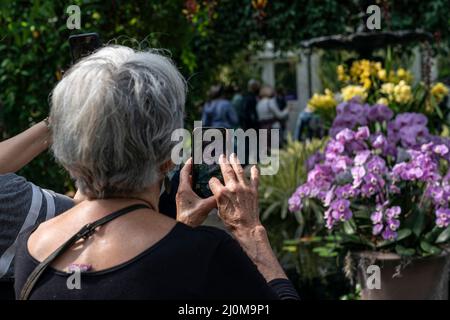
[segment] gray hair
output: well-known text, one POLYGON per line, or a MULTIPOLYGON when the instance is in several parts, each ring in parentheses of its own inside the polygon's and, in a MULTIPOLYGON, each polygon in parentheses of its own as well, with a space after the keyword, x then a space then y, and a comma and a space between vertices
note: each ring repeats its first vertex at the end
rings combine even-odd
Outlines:
POLYGON ((156 52, 137 52, 125 46, 106 46, 75 64, 53 90, 51 104, 51 119, 53 135, 53 152, 58 162, 64 166, 75 180, 80 191, 89 198, 102 198, 127 195, 139 192, 161 179, 160 166, 170 158, 171 149, 174 145, 170 138, 174 130, 182 127, 186 90, 186 82, 170 59, 156 52))
POLYGON ((250 79, 248 82, 247 87, 249 91, 257 93, 258 90, 259 92, 260 86, 260 82, 254 79, 250 79))

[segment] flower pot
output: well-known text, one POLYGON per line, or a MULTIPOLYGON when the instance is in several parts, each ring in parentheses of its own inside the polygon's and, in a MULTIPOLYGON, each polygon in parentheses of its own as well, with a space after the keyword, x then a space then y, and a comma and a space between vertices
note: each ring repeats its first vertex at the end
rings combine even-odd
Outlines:
POLYGON ((361 252, 354 255, 357 269, 358 282, 361 284, 361 299, 366 300, 444 300, 448 299, 448 286, 449 264, 450 259, 448 253, 424 258, 403 258, 396 254, 391 253, 369 252, 361 252), (380 289, 374 288, 373 283, 374 277, 376 267, 368 270, 369 265, 375 265, 379 267, 380 282, 380 289))

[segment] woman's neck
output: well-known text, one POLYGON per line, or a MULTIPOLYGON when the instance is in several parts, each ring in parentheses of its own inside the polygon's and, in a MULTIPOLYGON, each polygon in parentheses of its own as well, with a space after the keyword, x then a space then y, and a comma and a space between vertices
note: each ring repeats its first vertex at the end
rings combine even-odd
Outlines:
POLYGON ((81 202, 78 206, 82 206, 87 212, 108 213, 133 204, 140 203, 147 205, 152 211, 158 212, 159 203, 160 187, 160 183, 156 183, 158 184, 153 185, 146 189, 142 192, 134 194, 127 195, 119 197, 115 197, 102 199, 87 199, 81 202))

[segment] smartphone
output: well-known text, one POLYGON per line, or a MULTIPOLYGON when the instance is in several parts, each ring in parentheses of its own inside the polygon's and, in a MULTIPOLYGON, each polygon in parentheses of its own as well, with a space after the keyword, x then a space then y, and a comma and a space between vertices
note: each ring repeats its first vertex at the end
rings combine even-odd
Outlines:
POLYGON ((99 37, 97 33, 84 33, 86 34, 71 35, 69 38, 69 42, 72 60, 72 63, 76 63, 80 59, 90 54, 100 47, 101 45, 99 37))
POLYGON ((194 129, 193 133, 192 146, 193 167, 192 182, 194 192, 202 198, 206 198, 212 196, 212 193, 209 187, 209 180, 213 177, 217 177, 223 184, 223 178, 219 163, 219 156, 222 154, 226 154, 228 138, 227 130, 224 128, 199 127, 194 129))

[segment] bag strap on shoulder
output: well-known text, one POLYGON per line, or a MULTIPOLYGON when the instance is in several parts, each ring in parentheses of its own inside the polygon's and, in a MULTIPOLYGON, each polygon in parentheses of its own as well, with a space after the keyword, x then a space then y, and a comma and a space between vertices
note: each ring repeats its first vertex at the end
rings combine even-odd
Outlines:
POLYGON ((92 235, 96 230, 99 227, 125 214, 139 209, 150 208, 149 206, 142 204, 135 204, 116 211, 94 222, 84 225, 81 229, 37 266, 29 276, 21 291, 19 300, 27 300, 37 282, 43 273, 52 262, 74 244, 81 239, 86 239, 92 235))

